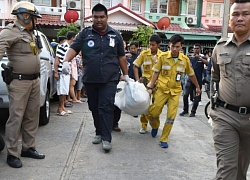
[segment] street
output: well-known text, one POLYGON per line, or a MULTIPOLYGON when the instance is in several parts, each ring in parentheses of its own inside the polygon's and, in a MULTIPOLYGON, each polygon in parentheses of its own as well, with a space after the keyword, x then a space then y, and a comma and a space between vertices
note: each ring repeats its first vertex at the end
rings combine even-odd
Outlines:
MULTIPOLYGON (((141 180, 150 179, 155 180, 159 179, 174 180, 210 180, 214 178, 216 171, 216 160, 212 137, 210 124, 208 124, 204 112, 205 103, 209 101, 204 92, 202 98, 203 106, 199 106, 196 117, 181 117, 177 115, 169 140, 169 148, 166 149, 160 148, 158 139, 161 134, 166 115, 166 106, 161 116, 161 124, 157 137, 153 139, 150 134, 151 129, 149 126, 146 134, 139 134, 140 124, 139 119, 123 113, 120 122, 121 132, 113 132, 112 149, 109 153, 105 153, 101 148, 101 144, 94 146, 91 142, 95 134, 92 117, 86 102, 82 104, 75 104, 71 110, 75 113, 66 117, 56 116, 57 102, 51 102, 51 118, 49 123, 45 126, 40 126, 37 137, 37 150, 46 155, 45 160, 36 160, 28 158, 20 158, 23 163, 23 167, 19 169, 14 169, 9 167, 6 162, 6 148, 0 154, 0 180, 7 180, 97 180, 101 179, 110 180, 141 180)), ((182 111, 182 96, 181 96, 178 114, 182 111)), ((4 133, 3 125, 0 131, 3 136, 4 133)), ((19 148, 21 151, 21 143, 19 148)), ((247 177, 250 178, 250 173, 247 177)))

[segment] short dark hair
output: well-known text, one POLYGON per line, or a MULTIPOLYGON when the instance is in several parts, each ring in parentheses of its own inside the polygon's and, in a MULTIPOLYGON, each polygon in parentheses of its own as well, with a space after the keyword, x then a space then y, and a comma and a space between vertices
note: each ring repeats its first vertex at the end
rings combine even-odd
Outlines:
POLYGON ((130 46, 134 45, 137 49, 139 46, 138 42, 134 41, 133 41, 128 45, 130 46))
POLYGON ((158 44, 162 43, 161 42, 161 39, 159 35, 155 34, 154 34, 150 36, 149 41, 154 41, 158 44))
POLYGON ((180 35, 178 34, 174 34, 170 39, 169 41, 173 44, 175 44, 179 42, 182 44, 184 44, 184 38, 180 35))
POLYGON ((70 39, 75 37, 76 35, 77 34, 73 31, 68 31, 66 36, 68 41, 69 39, 70 41, 70 39))
POLYGON ((107 8, 103 5, 99 3, 95 5, 92 9, 92 15, 94 11, 101 12, 99 11, 104 11, 106 16, 107 14, 107 8))
POLYGON ((249 0, 235 0, 234 3, 243 3, 250 2, 249 0))
POLYGON ((59 44, 60 42, 67 39, 66 36, 59 36, 58 39, 59 44))
POLYGON ((195 46, 199 46, 200 50, 201 49, 201 45, 197 43, 193 45, 195 46))

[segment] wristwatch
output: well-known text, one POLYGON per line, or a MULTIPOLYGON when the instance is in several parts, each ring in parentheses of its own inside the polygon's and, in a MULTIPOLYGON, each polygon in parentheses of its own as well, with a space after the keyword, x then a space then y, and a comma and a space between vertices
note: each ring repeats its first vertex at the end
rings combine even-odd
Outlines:
POLYGON ((147 88, 152 90, 153 88, 147 86, 147 88))

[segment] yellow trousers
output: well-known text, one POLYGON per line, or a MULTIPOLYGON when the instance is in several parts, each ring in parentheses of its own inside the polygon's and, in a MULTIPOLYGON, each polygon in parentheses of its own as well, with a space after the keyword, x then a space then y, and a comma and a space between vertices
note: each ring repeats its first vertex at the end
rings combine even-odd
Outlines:
POLYGON ((147 116, 147 115, 142 114, 140 118, 141 123, 141 127, 146 130, 147 128, 148 121, 147 116))
POLYGON ((166 119, 160 140, 162 142, 168 142, 168 138, 172 128, 178 109, 180 94, 179 92, 177 95, 171 95, 171 93, 165 93, 159 89, 158 88, 154 95, 154 100, 153 104, 151 104, 149 108, 148 115, 146 115, 146 117, 149 121, 150 124, 153 129, 158 129, 160 125, 160 120, 159 118, 163 108, 166 103, 167 103, 167 115, 166 119))

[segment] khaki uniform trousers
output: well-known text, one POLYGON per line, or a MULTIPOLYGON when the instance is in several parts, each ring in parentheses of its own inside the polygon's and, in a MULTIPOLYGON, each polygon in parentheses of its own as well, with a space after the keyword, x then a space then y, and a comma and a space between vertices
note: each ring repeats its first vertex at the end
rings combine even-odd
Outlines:
POLYGON ((217 168, 218 168, 216 176, 216 180, 246 180, 246 176, 250 161, 250 119, 249 121, 250 114, 243 115, 233 111, 226 109, 222 107, 217 107, 215 110, 211 110, 210 115, 213 121, 213 137, 217 160, 217 168))
POLYGON ((5 131, 7 151, 9 155, 14 155, 12 156, 18 157, 18 140, 20 135, 22 135, 22 150, 24 151, 30 148, 35 148, 35 138, 37 131, 39 123, 40 101, 40 81, 38 77, 37 79, 33 80, 22 80, 14 79, 11 84, 7 86, 9 94, 9 98, 10 104, 9 109, 10 115, 8 120, 6 124, 6 133, 5 131))
POLYGON ((167 103, 167 115, 166 119, 160 140, 162 142, 168 142, 168 138, 172 128, 178 109, 180 94, 179 92, 177 95, 171 95, 171 92, 167 93, 165 93, 160 89, 158 88, 155 93, 154 96, 154 100, 153 104, 151 104, 149 108, 149 112, 147 116, 147 119, 149 119, 150 124, 153 129, 158 129, 160 125, 160 120, 159 118, 163 108, 166 103, 167 103))

